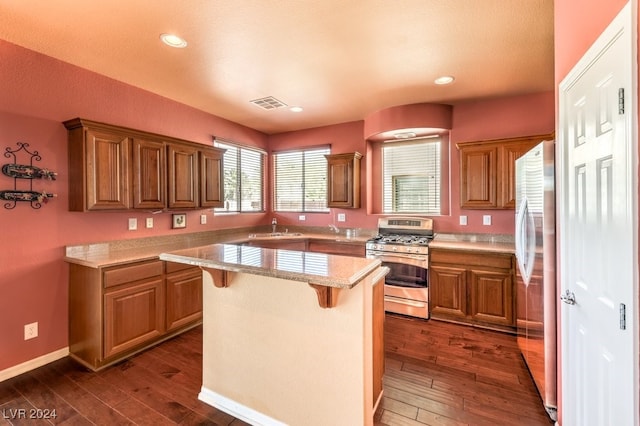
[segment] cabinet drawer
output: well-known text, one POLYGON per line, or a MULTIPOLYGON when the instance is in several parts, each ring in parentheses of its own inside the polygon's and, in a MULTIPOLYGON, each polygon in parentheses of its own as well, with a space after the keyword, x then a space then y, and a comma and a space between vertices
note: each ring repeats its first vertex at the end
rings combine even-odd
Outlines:
POLYGON ((155 260, 153 261, 145 262, 110 268, 105 270, 103 274, 103 282, 105 288, 111 287, 156 276, 163 275, 163 262, 159 260, 155 260))
POLYGON ((434 249, 430 253, 430 260, 431 264, 446 264, 472 266, 480 266, 484 268, 495 268, 509 270, 512 268, 512 254, 505 254, 481 252, 476 253, 465 251, 434 249))

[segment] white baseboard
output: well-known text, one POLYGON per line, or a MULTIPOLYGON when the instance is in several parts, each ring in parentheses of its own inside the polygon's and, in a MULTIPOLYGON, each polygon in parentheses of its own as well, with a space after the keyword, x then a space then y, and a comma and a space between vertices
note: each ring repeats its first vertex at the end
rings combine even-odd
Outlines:
POLYGON ((252 425, 257 426, 285 426, 287 425, 264 414, 236 402, 204 387, 202 387, 198 397, 198 399, 220 410, 252 425))
POLYGON ((0 382, 27 372, 47 364, 65 357, 69 355, 69 348, 65 347, 56 351, 43 355, 39 357, 1 371, 0 372, 0 382))

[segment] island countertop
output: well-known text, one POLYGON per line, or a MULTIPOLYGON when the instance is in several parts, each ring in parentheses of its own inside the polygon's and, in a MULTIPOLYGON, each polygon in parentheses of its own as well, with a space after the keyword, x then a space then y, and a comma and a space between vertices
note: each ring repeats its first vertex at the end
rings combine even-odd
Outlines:
POLYGON ((311 283, 328 287, 343 288, 352 288, 368 275, 381 265, 380 260, 318 253, 279 249, 272 249, 231 244, 213 244, 204 246, 184 249, 163 253, 158 257, 162 260, 233 272, 239 272, 311 283))

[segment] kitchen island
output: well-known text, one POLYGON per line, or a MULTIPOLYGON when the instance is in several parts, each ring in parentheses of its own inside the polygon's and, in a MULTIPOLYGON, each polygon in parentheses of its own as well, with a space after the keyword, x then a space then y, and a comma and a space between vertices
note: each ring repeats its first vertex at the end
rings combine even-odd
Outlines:
POLYGON ((383 344, 383 280, 388 271, 378 260, 300 251, 263 248, 230 244, 214 244, 160 254, 161 260, 199 266, 203 271, 203 381, 199 399, 251 424, 325 425, 331 424, 373 425, 373 414, 381 396, 384 353, 383 344))

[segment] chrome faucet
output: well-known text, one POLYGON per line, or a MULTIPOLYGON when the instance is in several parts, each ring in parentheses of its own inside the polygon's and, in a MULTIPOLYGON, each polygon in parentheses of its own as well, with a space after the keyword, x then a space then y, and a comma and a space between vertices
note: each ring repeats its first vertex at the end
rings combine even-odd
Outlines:
POLYGON ((272 233, 276 233, 277 221, 277 219, 275 218, 273 218, 271 223, 272 225, 272 233))
POLYGON ((332 224, 327 225, 329 226, 330 230, 335 231, 333 232, 338 233, 340 232, 339 228, 336 227, 336 225, 332 224))

